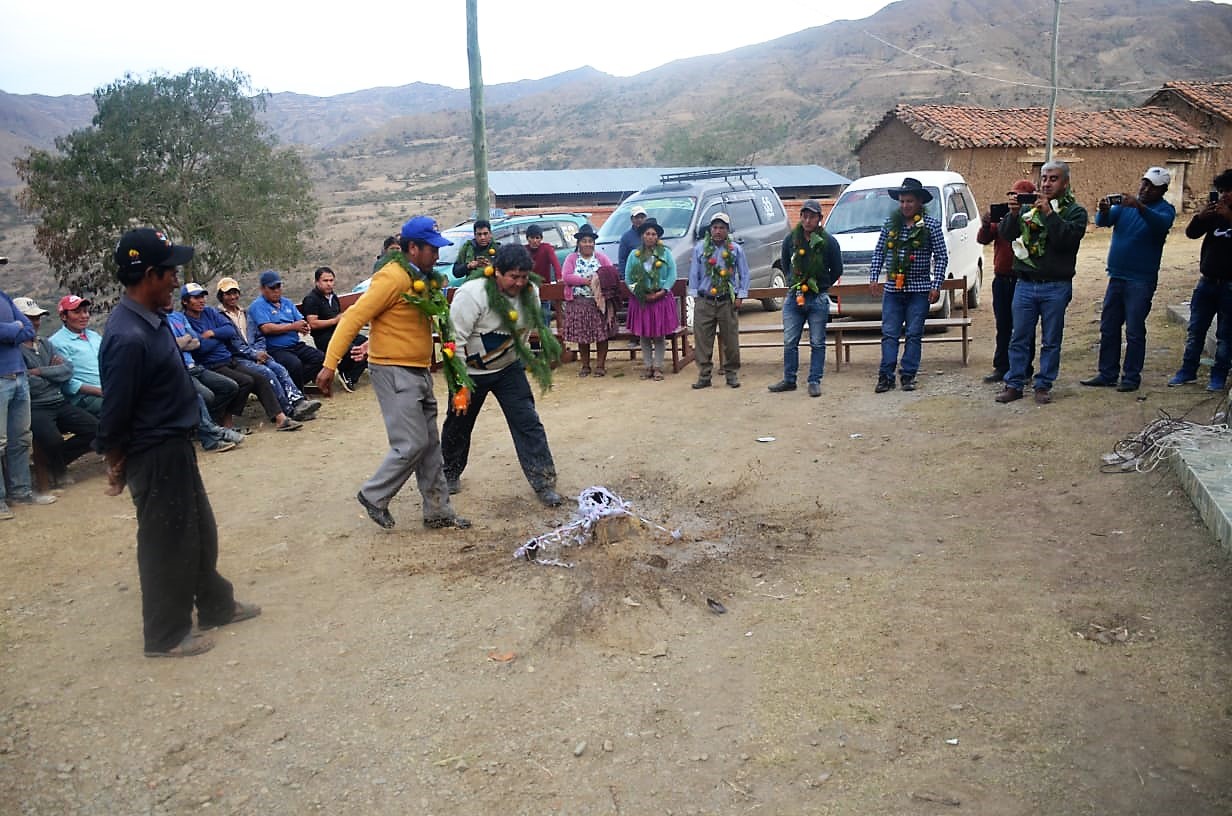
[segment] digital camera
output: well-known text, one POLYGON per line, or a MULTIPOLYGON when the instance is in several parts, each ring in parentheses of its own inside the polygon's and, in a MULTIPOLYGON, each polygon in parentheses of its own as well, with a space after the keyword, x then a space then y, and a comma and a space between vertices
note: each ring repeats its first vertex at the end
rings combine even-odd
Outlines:
POLYGON ((1120 205, 1123 204, 1123 194, 1110 194, 1106 196, 1108 202, 1110 206, 1120 205))

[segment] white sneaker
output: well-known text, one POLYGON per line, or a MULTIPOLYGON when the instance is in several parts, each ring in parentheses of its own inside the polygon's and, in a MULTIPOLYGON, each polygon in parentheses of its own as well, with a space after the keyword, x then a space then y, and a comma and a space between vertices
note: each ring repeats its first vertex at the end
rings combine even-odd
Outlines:
POLYGON ((32 493, 27 496, 10 496, 9 500, 16 504, 41 505, 48 505, 56 502, 58 497, 48 494, 32 493))

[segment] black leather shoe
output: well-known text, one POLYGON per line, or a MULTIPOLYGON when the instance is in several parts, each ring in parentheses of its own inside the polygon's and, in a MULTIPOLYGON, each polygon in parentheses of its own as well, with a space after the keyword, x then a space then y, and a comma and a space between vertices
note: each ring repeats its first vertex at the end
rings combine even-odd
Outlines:
POLYGON ((379 507, 367 500, 360 491, 356 497, 358 501, 364 508, 372 521, 376 523, 384 529, 392 529, 395 525, 395 520, 387 509, 379 507))
POLYGON ((1112 387, 1116 385, 1115 381, 1104 380, 1101 376, 1097 375, 1088 379, 1079 381, 1081 385, 1089 387, 1112 387))
POLYGON ((712 383, 708 377, 703 379, 699 378, 691 387, 695 390, 697 390, 711 387, 712 383))
POLYGON ((784 380, 780 380, 780 381, 767 387, 769 392, 779 393, 797 390, 797 383, 784 380))
POLYGON ((901 379, 901 389, 905 392, 916 390, 916 381, 914 377, 909 378, 905 377, 901 379))
POLYGON ((548 507, 558 507, 563 503, 563 499, 553 488, 545 488, 536 492, 537 497, 541 503, 548 507))
POLYGON ((1116 386, 1116 391, 1124 393, 1137 391, 1140 387, 1140 383, 1133 383, 1122 381, 1116 386))
POLYGON ((423 527, 431 529, 445 529, 449 528, 464 529, 469 529, 472 525, 469 520, 459 516, 454 515, 452 516, 440 517, 431 519, 425 518, 423 521, 423 527))
POLYGON ((894 379, 891 377, 879 376, 875 389, 875 393, 883 393, 896 388, 894 379))

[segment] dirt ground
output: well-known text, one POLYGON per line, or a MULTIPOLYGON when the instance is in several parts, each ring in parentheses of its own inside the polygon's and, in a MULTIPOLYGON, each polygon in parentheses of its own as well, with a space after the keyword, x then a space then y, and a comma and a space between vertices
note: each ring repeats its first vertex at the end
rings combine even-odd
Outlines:
POLYGON ((973 363, 964 369, 957 344, 926 344, 920 391, 874 395, 876 349, 855 349, 852 365, 825 377, 823 398, 766 392, 781 371, 778 351, 747 351, 741 389, 690 390, 693 368, 658 383, 640 381, 627 361, 612 363, 607 379, 579 379, 570 364, 539 403, 566 494, 604 484, 681 539, 648 529, 613 544, 566 550, 572 570, 512 560, 514 548, 570 517, 539 507, 521 475, 498 409, 486 408, 456 509, 476 522, 472 531, 424 531, 413 482, 392 506, 399 525, 388 533, 371 524, 352 497, 386 450, 371 386, 330 400, 318 420, 296 436, 259 430, 237 451, 200 457, 222 538, 221 569, 265 615, 221 632, 211 654, 177 662, 142 657, 132 502, 105 496, 98 462, 74 465, 79 480, 53 507, 24 509, 0 528, 5 564, 0 582, 0 813, 711 814, 1225 814, 1232 811, 1229 563, 1170 473, 1101 475, 1099 456, 1164 410, 1208 420, 1216 405, 1200 388, 1165 389, 1183 348, 1183 329, 1165 322, 1163 305, 1185 299, 1196 274, 1197 242, 1171 237, 1151 325, 1145 387, 1135 395, 1077 386, 1093 369, 1106 234, 1091 234, 1084 247, 1054 405, 996 405, 982 378, 992 355, 990 294, 975 315, 973 363))

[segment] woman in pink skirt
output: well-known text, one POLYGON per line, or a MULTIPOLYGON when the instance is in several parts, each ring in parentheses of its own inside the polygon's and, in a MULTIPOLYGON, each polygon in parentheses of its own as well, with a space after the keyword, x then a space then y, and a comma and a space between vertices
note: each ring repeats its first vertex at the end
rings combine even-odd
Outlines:
POLYGON ((578 344, 581 366, 578 373, 579 378, 590 376, 590 344, 595 342, 597 351, 597 365, 593 373, 597 377, 604 377, 609 338, 616 332, 616 304, 604 298, 598 279, 600 267, 612 265, 605 253, 595 251, 596 233, 591 224, 584 224, 576 233, 577 249, 565 259, 560 278, 564 284, 564 340, 578 344))
POLYGON ((628 321, 629 331, 640 338, 642 356, 645 367, 641 379, 664 380, 662 371, 666 345, 666 336, 674 332, 678 326, 678 306, 670 290, 676 280, 676 268, 672 252, 660 242, 663 230, 655 218, 649 218, 637 228, 643 244, 629 255, 625 271, 625 279, 633 294, 628 306, 628 321))

